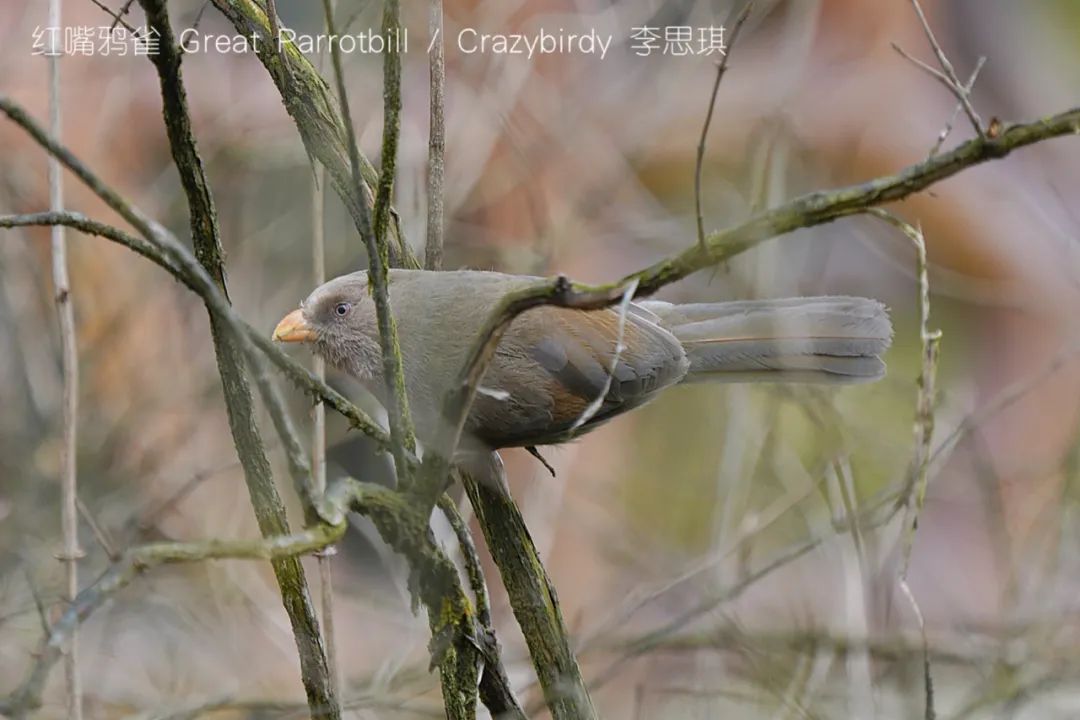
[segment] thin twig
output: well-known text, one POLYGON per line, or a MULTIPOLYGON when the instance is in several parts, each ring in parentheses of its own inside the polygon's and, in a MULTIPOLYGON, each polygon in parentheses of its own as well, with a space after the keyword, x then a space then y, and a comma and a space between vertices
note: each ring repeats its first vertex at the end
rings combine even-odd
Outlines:
POLYGON ((124 4, 118 12, 114 14, 110 12, 110 14, 114 16, 114 21, 110 28, 110 32, 116 28, 117 24, 122 24, 133 32, 137 32, 121 19, 129 12, 131 6, 134 2, 134 0, 125 0, 124 4))
MULTIPOLYGON (((351 426, 375 440, 381 449, 389 449, 390 437, 372 418, 323 381, 319 380, 300 364, 282 352, 265 333, 250 326, 236 313, 195 258, 170 235, 157 225, 158 234, 150 233, 149 238, 133 236, 117 228, 92 220, 78 213, 47 213, 8 216, 0 216, 0 227, 50 226, 59 224, 78 229, 84 233, 101 237, 125 246, 163 268, 200 297, 236 334, 249 354, 257 350, 266 356, 298 387, 322 399, 349 421, 351 426)), ((116 207, 130 209, 133 218, 140 217, 139 212, 122 201, 116 207)), ((111 191, 104 187, 103 200, 111 191)), ((68 168, 82 167, 77 161, 68 168)), ((409 458, 410 465, 416 465, 415 458, 409 458)), ((96 176, 89 176, 90 180, 97 181, 96 176)))
MULTIPOLYGON (((943 144, 952 130, 958 116, 963 110, 963 104, 958 102, 946 125, 940 133, 928 156, 933 157, 939 152, 943 144)), ((986 56, 980 56, 972 73, 967 83, 964 87, 965 92, 970 94, 979 75, 987 59, 986 56)))
POLYGON ((138 37, 138 31, 123 19, 123 15, 133 0, 126 2, 123 10, 119 12, 115 12, 99 0, 89 0, 95 5, 113 18, 113 22, 108 30, 111 34, 119 24, 135 36, 138 37))
POLYGON ((969 414, 937 444, 930 456, 931 465, 937 462, 963 438, 999 413, 1010 407, 1030 393, 1034 388, 1059 371, 1067 364, 1080 355, 1080 340, 1073 340, 1066 345, 1038 371, 1010 384, 979 408, 969 414))
POLYGON ((429 270, 440 270, 442 266, 445 228, 444 223, 445 125, 445 63, 443 29, 443 13, 442 0, 429 0, 428 26, 431 45, 429 56, 429 129, 427 195, 427 232, 425 248, 425 268, 429 270))
MULTIPOLYGON (((76 332, 67 258, 67 246, 63 226, 54 226, 51 230, 51 253, 54 300, 59 320, 62 360, 62 431, 63 435, 61 459, 61 520, 63 547, 60 557, 65 566, 65 597, 69 603, 74 601, 79 589, 77 560, 83 556, 78 537, 77 453, 79 376, 76 332)), ((49 83, 50 130, 53 137, 61 137, 60 59, 63 53, 58 41, 61 33, 61 0, 49 0, 49 22, 53 44, 48 57, 49 83)), ((69 639, 64 661, 68 716, 69 720, 82 720, 82 696, 77 635, 73 633, 69 639)), ((61 163, 52 156, 48 163, 50 209, 55 212, 63 212, 64 204, 61 163)))
POLYGON ((389 449, 390 441, 384 430, 365 413, 324 382, 318 379, 275 345, 266 333, 255 330, 238 315, 204 269, 174 235, 116 192, 68 150, 51 137, 24 109, 0 94, 0 110, 21 127, 40 145, 75 175, 109 207, 135 228, 141 237, 133 236, 119 229, 90 219, 78 213, 43 213, 4 217, 5 227, 61 224, 120 243, 159 265, 201 297, 213 311, 230 324, 245 345, 254 344, 292 381, 308 392, 321 398, 348 420, 352 426, 377 441, 382 449, 389 449))
MULTIPOLYGON (((867 208, 905 198, 966 169, 1007 156, 1015 150, 1056 137, 1080 134, 1080 106, 1027 123, 1006 126, 998 137, 986 141, 970 140, 949 151, 906 168, 894 175, 880 177, 859 184, 806 194, 758 214, 737 225, 710 233, 704 248, 696 244, 673 256, 664 259, 617 282, 602 286, 586 286, 559 279, 539 284, 538 296, 504 299, 503 310, 513 311, 515 301, 526 308, 574 301, 571 306, 594 309, 615 303, 621 296, 621 288, 632 279, 639 278, 638 297, 644 297, 699 270, 729 259, 763 241, 801 228, 812 227, 864 212, 867 208)), ((69 151, 55 142, 21 107, 0 94, 0 110, 29 133, 44 148, 58 159, 115 211, 140 232, 141 240, 73 213, 60 217, 38 214, 20 217, 18 225, 78 224, 128 247, 160 264, 185 284, 197 282, 198 275, 182 265, 186 253, 167 231, 114 192, 69 151)), ((295 384, 321 397, 350 421, 353 425, 385 447, 389 443, 385 432, 369 417, 278 349, 270 339, 246 325, 247 335, 295 384)), ((226 305, 214 304, 215 310, 242 323, 226 305)), ((214 288, 191 288, 213 303, 214 288)))
POLYGON ((104 527, 98 522, 80 497, 76 497, 77 508, 80 515, 90 528, 92 533, 99 544, 110 560, 114 560, 120 555, 104 527))
POLYGON ((695 165, 694 188, 695 208, 697 227, 697 235, 699 244, 704 246, 706 237, 704 226, 704 220, 702 196, 702 183, 703 165, 707 138, 714 111, 716 98, 720 84, 727 69, 729 58, 741 28, 748 18, 753 6, 753 0, 748 0, 736 18, 727 47, 718 65, 701 134, 697 148, 695 165))
MULTIPOLYGON (((323 215, 324 211, 323 168, 316 162, 313 169, 312 186, 312 240, 313 286, 318 287, 326 281, 324 225, 323 215)), ((314 409, 314 418, 312 438, 312 470, 316 492, 321 493, 325 491, 326 485, 326 424, 325 405, 321 402, 316 402, 314 409)), ((325 381, 326 372, 325 363, 321 356, 316 354, 313 363, 313 374, 321 381, 325 381)))
MULTIPOLYGON (((933 50, 944 73, 940 78, 949 90, 955 95, 968 117, 978 137, 985 140, 986 136, 981 120, 975 111, 970 101, 969 93, 959 79, 956 72, 933 32, 918 0, 911 0, 927 38, 933 50)), ((899 47, 894 44, 895 49, 914 63, 933 74, 933 69, 903 52, 899 47)))
MULTIPOLYGON (((281 352, 267 336, 244 323, 202 266, 170 234, 105 185, 67 150, 61 147, 20 108, 0 96, 0 109, 29 132, 40 144, 61 161, 122 216, 140 229, 143 237, 134 237, 115 227, 96 222, 75 213, 47 213, 0 217, 0 228, 61 224, 118 242, 158 264, 203 298, 211 312, 231 329, 234 337, 248 353, 261 350, 293 380, 319 395, 383 446, 390 444, 385 432, 354 406, 281 352)), ((456 691, 447 694, 447 706, 456 708, 455 717, 469 717, 475 695, 475 644, 469 604, 463 593, 454 567, 437 546, 432 545, 426 528, 428 516, 421 516, 392 493, 376 506, 366 510, 385 539, 416 568, 421 581, 418 591, 428 609, 430 622, 435 638, 432 651, 437 662, 444 663, 443 677, 456 691), (455 682, 464 690, 457 693, 455 682), (455 665, 460 657, 463 667, 455 665)), ((339 523, 340 517, 326 518, 329 499, 320 499, 320 515, 326 522, 339 523)), ((411 453, 406 458, 411 468, 417 465, 411 453)), ((332 710, 332 705, 323 705, 320 714, 332 710)))
POLYGON ((935 720, 936 716, 931 659, 924 617, 918 602, 908 583, 906 574, 899 579, 899 586, 909 603, 915 616, 920 632, 922 650, 924 689, 924 720, 935 720))
MULTIPOLYGON (((401 31, 400 6, 399 0, 384 0, 381 32, 386 41, 386 48, 383 54, 383 127, 380 158, 381 164, 373 208, 374 239, 385 268, 390 266, 390 250, 387 232, 395 184, 396 166, 400 136, 402 100, 401 93, 401 58, 399 50, 399 39, 401 31)), ((357 156, 353 169, 354 180, 361 182, 358 159, 358 151, 349 153, 357 156)), ((344 104, 346 90, 342 81, 338 86, 344 104)), ((348 117, 348 113, 343 104, 343 116, 348 117)), ((349 143, 355 146, 355 137, 349 143)))
MULTIPOLYGON (((703 247, 697 245, 631 276, 641 281, 639 294, 648 294, 699 269, 732 256, 765 239, 799 228, 820 224, 863 211, 869 206, 905 197, 963 169, 1007 154, 1013 150, 1051 137, 1080 132, 1080 109, 1073 109, 1029 124, 1009 126, 997 137, 989 140, 964 143, 952 151, 905 170, 898 175, 881 178, 859 185, 805 196, 757 215, 741 225, 711 234, 703 247)), ((161 229, 103 185, 64 149, 59 147, 18 108, 0 97, 0 108, 25 128, 44 146, 104 198, 145 235, 142 239, 128 239, 129 246, 148 255, 157 254, 161 265, 187 284, 193 283, 218 305, 213 309, 219 316, 240 323, 213 287, 200 286, 206 275, 193 274, 184 257, 171 243, 154 244, 165 236, 161 229)), ((617 285, 592 290, 613 294, 604 302, 611 305, 621 294, 617 285)), ((258 346, 282 367, 293 369, 266 347, 270 340, 262 338, 266 343, 258 346)), ((38 224, 71 223, 73 214, 49 215, 51 222, 38 224)), ((536 300, 537 304, 557 303, 561 297, 549 288, 548 297, 536 300)), ((316 379, 301 370, 296 376, 306 383, 314 383, 316 379)), ((239 335, 246 342, 256 342, 249 328, 239 335)), ((371 428, 374 437, 385 438, 377 428, 371 428)), ((562 282, 571 289, 581 289, 568 283, 562 282)))

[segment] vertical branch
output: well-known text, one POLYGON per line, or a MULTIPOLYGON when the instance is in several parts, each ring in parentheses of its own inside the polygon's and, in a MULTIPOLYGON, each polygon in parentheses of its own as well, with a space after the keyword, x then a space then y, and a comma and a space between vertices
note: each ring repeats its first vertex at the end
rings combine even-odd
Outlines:
MULTIPOLYGON (((149 26, 160 38, 160 51, 151 56, 159 77, 165 125, 174 162, 187 198, 196 257, 223 296, 226 292, 225 270, 214 202, 193 137, 180 66, 181 57, 177 47, 164 0, 140 0, 149 26)), ((232 333, 229 324, 208 307, 230 428, 242 467, 260 531, 264 537, 288 534, 289 530, 284 506, 275 486, 264 444, 255 421, 255 411, 241 337, 232 333)), ((312 714, 337 720, 340 710, 331 685, 322 642, 303 567, 296 557, 273 559, 272 565, 292 627, 299 655, 303 682, 312 714)))
MULTIPOLYGON (((399 485, 408 485, 408 455, 415 450, 414 432, 409 418, 403 366, 395 321, 391 313, 389 300, 387 260, 388 250, 385 235, 396 152, 399 117, 393 107, 400 109, 400 58, 395 51, 392 58, 388 47, 383 74, 387 76, 384 97, 388 103, 384 125, 383 157, 374 215, 383 217, 383 234, 377 233, 378 224, 373 226, 370 212, 362 196, 363 181, 360 165, 360 157, 351 116, 338 43, 331 46, 331 56, 347 140, 353 192, 357 193, 360 210, 360 230, 369 258, 369 282, 375 306, 382 353, 383 376, 386 390, 386 408, 389 416, 393 453, 399 485), (381 204, 377 201, 380 196, 387 198, 381 204)), ((384 28, 388 23, 399 27, 397 1, 388 0, 384 17, 384 28)), ((323 0, 328 34, 334 36, 336 32, 330 0, 323 0)))
MULTIPOLYGON (((312 242, 313 282, 315 287, 322 285, 326 280, 325 259, 324 218, 323 218, 325 195, 323 185, 325 173, 323 167, 316 161, 313 168, 312 187, 312 242)), ((312 440, 312 469, 315 491, 321 495, 326 490, 326 448, 325 429, 326 417, 324 404, 320 401, 315 404, 312 440)), ((325 381, 325 362, 320 355, 315 354, 313 363, 315 376, 321 381, 325 381)))
POLYGON ((917 382, 918 389, 915 426, 915 451, 909 472, 909 479, 900 499, 907 507, 901 541, 901 567, 899 575, 899 586, 911 606, 920 630, 922 643, 925 698, 924 719, 931 720, 935 719, 934 689, 924 615, 907 581, 913 545, 928 486, 932 438, 935 421, 934 410, 935 386, 941 331, 929 328, 930 298, 925 241, 921 228, 915 227, 884 210, 873 207, 869 213, 893 225, 905 233, 915 246, 919 287, 920 343, 922 354, 921 372, 917 382))
MULTIPOLYGON (((400 129, 400 115, 402 106, 401 89, 401 59, 398 45, 401 32, 399 0, 384 0, 381 32, 386 40, 386 47, 383 57, 383 93, 384 113, 379 176, 375 195, 373 215, 375 239, 384 267, 389 267, 389 244, 387 238, 387 231, 393 194, 400 129)), ((361 175, 353 173, 359 179, 361 175)))
POLYGON ((425 269, 438 270, 442 267, 444 238, 444 199, 445 115, 445 63, 443 29, 443 13, 442 0, 429 0, 429 32, 432 44, 429 63, 430 104, 429 117, 429 138, 427 196, 428 200, 427 217, 427 232, 425 250, 425 269))
MULTIPOLYGON (((332 685, 339 695, 342 684, 336 642, 333 603, 333 584, 331 559, 336 552, 333 546, 329 546, 317 554, 322 609, 323 633, 332 685)), ((324 208, 325 202, 325 167, 313 157, 312 194, 312 252, 313 286, 318 287, 326 281, 324 208)), ((313 477, 316 494, 321 497, 326 491, 326 406, 320 399, 315 403, 314 411, 311 448, 313 477)), ((318 380, 325 381, 325 362, 320 355, 314 353, 313 370, 318 380)), ((322 70, 323 54, 317 59, 322 70)))
MULTIPOLYGON (((63 540, 62 560, 65 564, 65 599, 72 603, 79 591, 77 560, 83 555, 78 542, 77 466, 78 365, 74 311, 70 293, 66 241, 63 226, 52 226, 51 231, 52 272, 54 287, 54 295, 60 326, 63 384, 63 436, 61 502, 61 517, 63 540)), ((61 36, 61 0, 49 0, 49 25, 52 45, 48 58, 49 78, 50 133, 57 138, 61 136, 60 59, 62 53, 61 36)), ((72 632, 65 657, 65 672, 69 720, 82 720, 82 698, 77 635, 72 632)), ((64 206, 61 165, 57 158, 50 157, 48 167, 50 209, 55 212, 62 211, 64 206)))
MULTIPOLYGON (((324 640, 327 650, 328 663, 333 687, 340 693, 341 675, 338 659, 333 608, 333 588, 331 559, 336 553, 335 546, 329 546, 318 553, 318 564, 324 640)), ((325 260, 324 221, 323 216, 325 196, 324 187, 325 173, 322 165, 314 161, 312 184, 312 231, 313 277, 315 288, 324 283, 326 278, 325 260)), ((326 490, 326 408, 320 397, 314 405, 311 449, 313 478, 316 496, 321 496, 326 490)), ((325 362, 322 357, 316 354, 313 361, 313 372, 320 382, 326 381, 325 362)))

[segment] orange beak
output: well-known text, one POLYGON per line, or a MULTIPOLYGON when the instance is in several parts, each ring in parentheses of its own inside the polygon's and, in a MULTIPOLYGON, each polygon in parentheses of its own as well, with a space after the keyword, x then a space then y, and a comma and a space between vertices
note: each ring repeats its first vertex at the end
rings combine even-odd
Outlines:
POLYGON ((315 331, 304 318, 301 310, 297 309, 285 316, 277 325, 273 334, 273 339, 280 342, 309 342, 315 340, 315 331))

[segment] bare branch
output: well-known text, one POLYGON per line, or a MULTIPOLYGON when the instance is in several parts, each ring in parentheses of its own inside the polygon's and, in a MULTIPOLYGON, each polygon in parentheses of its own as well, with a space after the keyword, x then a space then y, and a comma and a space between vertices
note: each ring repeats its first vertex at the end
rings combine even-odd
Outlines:
MULTIPOLYGON (((979 139, 987 139, 981 120, 975 111, 970 101, 969 93, 959 79, 956 72, 933 32, 918 0, 911 0, 927 38, 933 50, 944 73, 941 78, 945 85, 957 98, 968 117, 979 139)), ((903 55, 924 69, 930 71, 933 75, 933 70, 923 63, 907 55, 894 44, 894 48, 903 55)))
MULTIPOLYGON (((929 153, 929 157, 936 155, 951 132, 957 118, 963 109, 963 104, 958 102, 948 122, 939 135, 935 144, 929 153)), ((975 68, 972 73, 967 83, 964 87, 965 92, 970 94, 977 79, 987 59, 986 56, 980 56, 975 68)))
POLYGON ((128 25, 122 18, 129 12, 131 6, 134 2, 134 0, 125 0, 124 4, 118 12, 114 14, 111 12, 108 13, 114 17, 114 21, 110 28, 111 32, 119 23, 134 33, 136 31, 128 25))
MULTIPOLYGON (((51 230, 51 257, 54 298, 59 320, 62 361, 62 395, 61 510, 63 549, 59 556, 65 567, 65 597, 69 603, 74 601, 79 586, 77 561, 84 555, 78 539, 78 501, 77 468, 79 375, 76 331, 68 268, 66 239, 63 226, 54 226, 51 230)), ((60 60, 63 50, 58 46, 61 24, 61 0, 49 0, 49 24, 53 46, 48 56, 49 82, 50 131, 54 137, 61 137, 60 60)), ((64 666, 69 720, 82 720, 82 695, 77 634, 72 633, 66 649, 64 666)), ((50 211, 61 212, 64 206, 61 163, 54 157, 49 157, 48 164, 50 211)))
MULTIPOLYGON (((381 32, 386 41, 386 48, 383 54, 383 127, 380 158, 381 167, 376 188, 373 212, 374 239, 385 268, 390 266, 389 244, 387 236, 387 229, 393 197, 401 121, 400 117, 402 105, 401 90, 401 60, 398 44, 401 28, 399 0, 384 0, 381 32)), ((330 48, 335 60, 335 70, 343 117, 349 122, 349 114, 346 90, 340 70, 340 58, 335 44, 330 48)), ((351 121, 347 130, 354 181, 363 182, 359 170, 359 152, 357 148, 351 121)))
POLYGON ((125 4, 123 9, 119 12, 115 12, 99 0, 90 0, 93 4, 102 10, 113 18, 113 22, 110 28, 110 32, 119 25, 123 27, 134 35, 137 35, 137 30, 124 20, 123 16, 133 0, 128 0, 125 4))
POLYGON ((201 297, 211 309, 230 323, 244 343, 253 343, 292 381, 307 392, 321 398, 350 421, 351 425, 378 442, 383 449, 389 449, 389 437, 381 427, 365 413, 281 351, 265 333, 257 331, 240 318, 203 268, 167 229, 154 221, 108 186, 66 148, 56 141, 18 105, 0 94, 0 110, 21 127, 39 144, 71 171, 104 202, 137 230, 142 237, 133 236, 114 227, 89 219, 78 213, 41 213, 3 218, 0 227, 62 224, 124 245, 159 265, 201 297))
POLYGON ((111 560, 115 560, 119 557, 119 553, 104 527, 98 522, 80 497, 76 497, 76 501, 78 513, 87 524, 98 543, 109 558, 111 560))
MULTIPOLYGON (((564 278, 549 280, 504 300, 496 314, 500 321, 492 322, 474 347, 469 367, 475 367, 486 346, 484 336, 518 313, 545 303, 594 309, 615 303, 621 296, 621 288, 632 279, 639 278, 638 297, 649 296, 664 286, 736 255, 769 238, 864 212, 867 208, 902 199, 966 169, 1005 156, 1018 149, 1056 137, 1080 133, 1080 108, 1073 108, 1035 121, 1006 126, 998 137, 984 141, 973 140, 890 176, 884 176, 859 184, 807 194, 760 213, 738 225, 708 234, 705 246, 695 245, 674 256, 664 259, 611 285, 593 287, 571 283, 564 278)), ((162 240, 156 249, 151 241, 105 235, 128 246, 162 265, 185 283, 192 279, 178 270, 185 254, 166 231, 109 189, 70 152, 53 141, 19 106, 0 94, 0 109, 67 167, 146 238, 162 240)), ((372 438, 385 444, 387 436, 369 418, 275 347, 270 339, 254 332, 250 338, 293 380, 308 391, 318 394, 372 438)), ((108 228, 97 223, 98 231, 108 228)))
MULTIPOLYGON (((338 659, 334 601, 332 557, 337 553, 335 547, 331 546, 318 553, 317 560, 319 576, 323 635, 332 683, 336 693, 340 696, 343 687, 341 669, 338 659)), ((325 167, 316 160, 312 158, 311 196, 312 206, 311 223, 313 287, 319 287, 326 281, 325 238, 325 167)), ((312 465, 312 477, 315 493, 320 495, 326 491, 326 408, 324 402, 318 401, 314 403, 311 445, 312 465)), ((326 373, 325 361, 317 352, 313 357, 313 373, 318 380, 325 381, 326 373)), ((325 54, 320 52, 317 61, 320 74, 324 64, 325 54)), ((334 5, 331 0, 331 13, 334 5)))
MULTIPOLYGON (((266 13, 270 30, 270 40, 274 47, 277 48, 280 54, 281 37, 275 0, 265 0, 266 4, 266 13)), ((289 65, 285 61, 283 56, 283 64, 288 71, 289 65)))
MULTIPOLYGON (((150 56, 159 77, 166 134, 187 200, 195 255, 226 299, 225 269, 214 202, 193 135, 180 65, 181 60, 164 0, 140 0, 149 27, 161 39, 158 52, 150 56)), ((259 528, 264 536, 286 535, 289 529, 285 508, 275 486, 262 438, 255 421, 254 404, 247 374, 243 341, 208 308, 229 423, 259 528)), ((303 567, 295 557, 272 561, 285 610, 289 616, 300 659, 301 672, 309 705, 333 719, 340 717, 340 710, 329 680, 324 650, 303 567)), ((290 466, 299 487, 305 487, 306 461, 301 462, 302 449, 281 402, 259 360, 249 355, 255 376, 290 459, 290 466)))

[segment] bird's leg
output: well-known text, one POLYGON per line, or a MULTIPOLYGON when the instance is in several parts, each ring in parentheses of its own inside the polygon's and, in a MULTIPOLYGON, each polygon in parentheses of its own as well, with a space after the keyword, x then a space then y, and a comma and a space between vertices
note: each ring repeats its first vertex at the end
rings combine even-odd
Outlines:
POLYGON ((536 446, 526 446, 525 448, 527 452, 537 459, 548 471, 553 478, 557 477, 556 472, 552 465, 543 457, 536 446))

